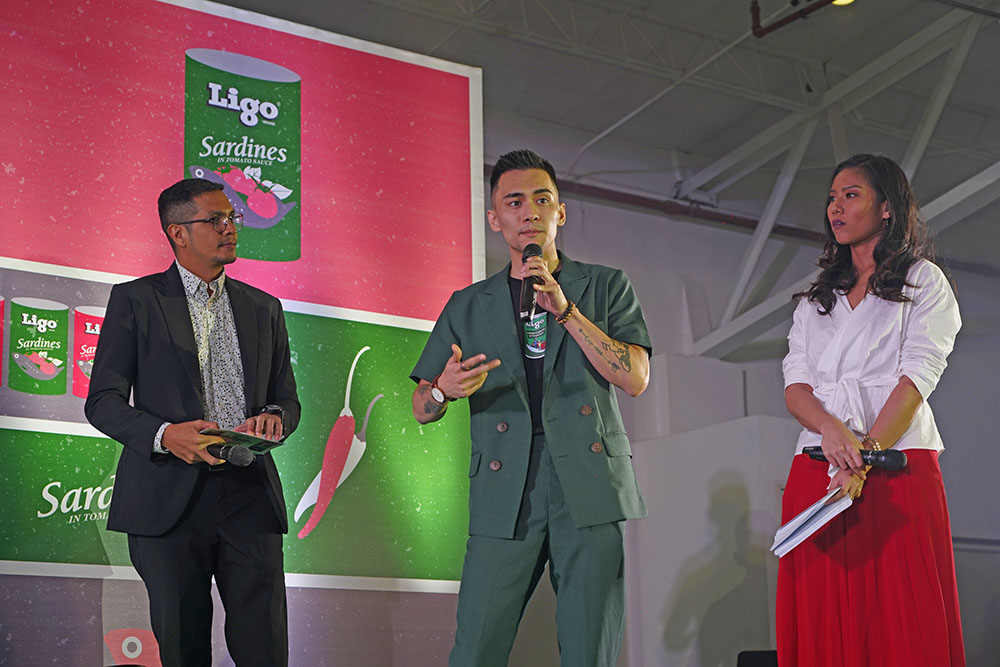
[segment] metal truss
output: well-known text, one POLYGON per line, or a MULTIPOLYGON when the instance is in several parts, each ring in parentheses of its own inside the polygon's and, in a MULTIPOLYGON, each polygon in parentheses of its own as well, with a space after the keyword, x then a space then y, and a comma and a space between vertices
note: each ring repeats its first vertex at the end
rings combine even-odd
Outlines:
MULTIPOLYGON (((813 59, 768 47, 766 42, 749 39, 750 29, 735 39, 676 22, 608 0, 369 0, 370 4, 434 20, 452 29, 421 51, 433 56, 449 41, 464 31, 493 35, 663 79, 666 87, 591 139, 580 150, 577 157, 597 141, 611 133, 681 83, 768 105, 784 111, 808 113, 816 108, 816 98, 808 91, 823 88, 823 79, 848 80, 853 73, 813 59)), ((1000 154, 971 145, 943 147, 934 139, 930 145, 992 163, 1000 154)), ((991 117, 988 111, 950 101, 948 105, 986 123, 991 117)), ((892 90, 914 98, 914 105, 928 105, 927 93, 898 86, 898 77, 892 90)), ((840 117, 835 111, 828 120, 834 132, 840 117)), ((951 14, 957 21, 970 14, 957 10, 951 14)), ((892 136, 905 133, 897 128, 885 127, 892 136)), ((723 189, 714 184, 706 189, 713 194, 723 189)), ((947 43, 935 56, 950 47, 947 43)), ((775 155, 789 148, 787 143, 775 155)))
MULTIPOLYGON (((743 258, 734 288, 718 327, 693 345, 691 353, 710 356, 723 356, 752 340, 763 331, 786 318, 791 311, 790 296, 816 278, 814 272, 738 316, 738 312, 778 213, 802 160, 803 152, 822 117, 830 121, 835 152, 843 151, 833 122, 846 110, 852 109, 946 51, 951 51, 939 81, 925 109, 923 117, 911 139, 903 161, 904 168, 911 177, 918 166, 963 63, 982 23, 982 16, 971 17, 954 10, 885 54, 876 61, 822 93, 819 104, 812 111, 793 113, 697 173, 680 187, 682 197, 730 172, 727 184, 786 151, 787 156, 758 226, 743 258)), ((927 205, 924 211, 932 230, 940 231, 1000 198, 1000 161, 975 176, 956 186, 927 205)))
MULTIPOLYGON (((437 43, 435 50, 463 29, 494 35, 500 34, 510 39, 673 81, 685 76, 693 66, 732 43, 730 39, 693 26, 684 25, 613 2, 598 0, 370 0, 374 4, 433 19, 453 26, 452 31, 437 43)), ((808 109, 805 86, 792 86, 797 96, 790 96, 788 81, 802 81, 802 71, 821 63, 815 60, 770 48, 757 42, 744 42, 715 62, 711 69, 687 80, 689 84, 790 111, 808 109)))
MULTIPOLYGON (((789 316, 792 295, 815 277, 815 272, 756 305, 745 306, 745 294, 761 293, 760 285, 751 290, 750 282, 811 138, 822 128, 828 128, 835 155, 840 159, 847 154, 846 122, 909 141, 902 165, 911 177, 930 147, 963 154, 992 165, 927 205, 924 210, 932 227, 940 231, 1000 197, 1000 146, 960 145, 931 138, 957 77, 983 22, 983 17, 954 9, 856 72, 842 71, 815 60, 769 48, 762 42, 747 39, 748 33, 732 39, 606 0, 369 0, 374 4, 423 16, 453 28, 431 48, 430 56, 463 30, 502 36, 512 40, 662 78, 665 88, 595 136, 580 149, 576 157, 683 83, 788 111, 787 117, 684 179, 674 196, 708 201, 734 183, 784 154, 784 162, 740 267, 736 284, 717 328, 692 345, 692 354, 723 357, 789 316), (858 107, 889 88, 914 99, 914 106, 925 110, 913 132, 865 118, 858 107), (947 53, 947 61, 931 95, 899 86, 902 80, 947 53)), ((951 103, 988 126, 990 113, 951 103)))

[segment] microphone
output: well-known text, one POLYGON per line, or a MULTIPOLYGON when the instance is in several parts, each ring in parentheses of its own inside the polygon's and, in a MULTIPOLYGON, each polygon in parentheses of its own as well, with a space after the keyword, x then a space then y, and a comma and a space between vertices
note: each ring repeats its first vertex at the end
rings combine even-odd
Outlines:
POLYGON ((212 444, 207 446, 207 452, 216 458, 224 460, 238 467, 245 467, 254 461, 255 455, 247 447, 240 445, 212 444))
MULTIPOLYGON (((889 471, 901 471, 907 466, 907 457, 904 451, 894 449, 876 450, 862 450, 860 452, 863 462, 867 465, 889 471)), ((820 446, 804 447, 802 452, 808 455, 812 460, 827 461, 820 446)))
MULTIPOLYGON (((536 284, 541 285, 542 281, 540 277, 532 275, 525 278, 522 281, 520 296, 520 316, 522 321, 529 321, 534 317, 536 308, 536 293, 532 286, 536 284)), ((542 248, 537 243, 530 243, 524 248, 522 256, 522 264, 532 257, 543 257, 542 248)))

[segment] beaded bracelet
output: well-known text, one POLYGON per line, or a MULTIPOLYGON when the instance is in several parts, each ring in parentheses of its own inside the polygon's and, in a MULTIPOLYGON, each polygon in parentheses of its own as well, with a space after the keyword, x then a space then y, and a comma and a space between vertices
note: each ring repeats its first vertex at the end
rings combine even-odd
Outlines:
POLYGON ((874 439, 868 433, 861 439, 861 444, 864 445, 867 443, 870 445, 868 448, 875 451, 881 451, 882 448, 878 440, 874 439))
POLYGON ((575 309, 575 305, 572 301, 568 301, 568 304, 566 308, 561 314, 556 317, 556 322, 561 325, 565 324, 570 318, 573 314, 575 309))

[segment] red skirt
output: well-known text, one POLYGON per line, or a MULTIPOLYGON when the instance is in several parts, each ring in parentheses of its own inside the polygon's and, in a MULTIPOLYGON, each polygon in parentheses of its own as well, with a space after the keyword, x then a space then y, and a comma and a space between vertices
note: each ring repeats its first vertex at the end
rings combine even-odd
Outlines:
MULTIPOLYGON (((841 667, 961 667, 965 662, 950 526, 943 484, 935 450, 907 450, 908 467, 899 473, 871 469, 861 495, 851 507, 779 560, 776 608, 776 623, 779 664, 783 667, 810 667, 826 665, 841 667)), ((829 483, 828 464, 798 454, 793 461, 783 497, 782 524, 823 496, 829 483)))

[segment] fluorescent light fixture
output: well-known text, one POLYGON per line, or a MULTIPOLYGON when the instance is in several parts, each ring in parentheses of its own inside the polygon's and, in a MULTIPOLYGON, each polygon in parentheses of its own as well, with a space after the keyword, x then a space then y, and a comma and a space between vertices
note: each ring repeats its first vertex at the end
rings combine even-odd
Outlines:
POLYGON ((844 6, 852 4, 855 0, 832 0, 832 4, 838 6, 844 6))

